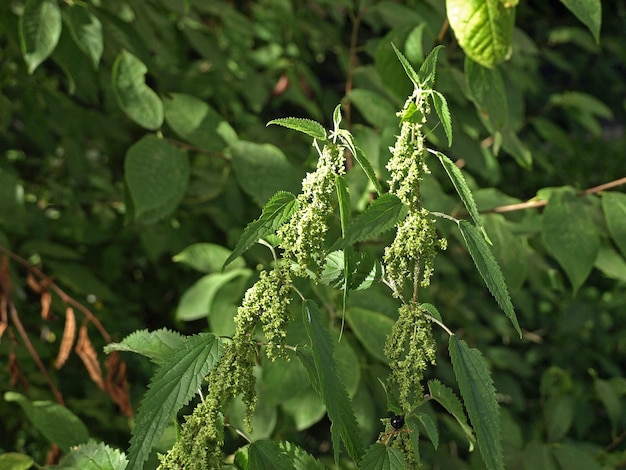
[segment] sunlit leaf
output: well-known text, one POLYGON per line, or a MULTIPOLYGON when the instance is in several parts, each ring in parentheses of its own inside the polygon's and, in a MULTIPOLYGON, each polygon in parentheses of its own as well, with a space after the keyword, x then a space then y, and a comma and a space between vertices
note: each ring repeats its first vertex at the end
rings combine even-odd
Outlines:
POLYGON ((20 44, 23 56, 28 68, 28 72, 32 74, 37 67, 53 52, 59 40, 62 29, 62 24, 61 13, 58 5, 55 0, 28 0, 24 6, 23 12, 19 22, 19 30, 20 44))

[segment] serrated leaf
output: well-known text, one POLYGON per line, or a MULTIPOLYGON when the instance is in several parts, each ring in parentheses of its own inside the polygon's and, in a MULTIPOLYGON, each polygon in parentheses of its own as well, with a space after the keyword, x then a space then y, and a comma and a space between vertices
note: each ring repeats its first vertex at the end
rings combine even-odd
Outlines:
POLYGON ((124 165, 126 183, 133 203, 135 220, 144 223, 152 223, 164 218, 169 215, 177 208, 187 189, 189 180, 190 172, 188 157, 186 153, 168 142, 153 135, 147 135, 128 149, 124 165))
POLYGON ((380 443, 375 443, 368 448, 359 464, 359 470, 405 470, 406 466, 406 463, 404 455, 400 450, 380 443))
POLYGON ((612 239, 615 244, 626 259, 626 194, 615 192, 607 192, 602 195, 602 208, 607 226, 612 239))
POLYGON ((174 418, 181 407, 188 403, 197 392, 205 377, 216 364, 222 353, 222 345, 220 340, 211 334, 205 333, 189 337, 163 362, 150 382, 149 388, 139 408, 132 434, 131 443, 128 453, 128 470, 141 470, 153 447, 158 441, 165 428, 174 418))
POLYGON ((78 446, 62 459, 58 466, 54 466, 54 470, 124 470, 127 464, 127 460, 124 454, 117 449, 114 449, 103 443, 90 442, 86 444, 78 446))
POLYGON ((427 89, 432 89, 435 81, 436 75, 436 68, 438 59, 438 55, 440 51, 444 46, 440 45, 432 49, 421 65, 418 74, 419 80, 422 88, 427 89))
POLYGON ((601 242, 593 221, 586 211, 584 204, 573 195, 555 191, 551 196, 543 214, 542 237, 547 250, 558 262, 566 273, 572 285, 572 289, 575 293, 588 277, 596 260, 600 247, 601 242))
POLYGON ((281 118, 272 120, 267 123, 268 126, 272 124, 278 125, 304 133, 318 140, 326 140, 326 131, 322 125, 316 121, 308 119, 289 117, 287 118, 281 118))
POLYGON ((385 315, 374 311, 355 307, 350 309, 347 314, 347 321, 355 335, 359 340, 364 348, 375 358, 384 363, 388 363, 388 360, 384 353, 384 348, 387 337, 391 332, 394 322, 392 319, 385 315))
POLYGON ((435 90, 433 90, 431 95, 433 100, 434 106, 437 114, 444 129, 448 142, 448 146, 452 146, 452 128, 451 117, 447 101, 443 94, 435 90))
POLYGON ((284 191, 279 191, 264 205, 261 216, 246 227, 233 251, 224 263, 224 268, 230 263, 245 252, 262 238, 275 233, 282 224, 289 220, 298 207, 296 196, 291 193, 284 191))
POLYGON ((420 79, 417 73, 409 62, 403 54, 398 50, 396 46, 392 43, 393 49, 404 69, 408 77, 413 83, 415 88, 420 89, 421 87, 420 79))
MULTIPOLYGON (((363 290, 368 288, 375 282, 379 281, 382 277, 382 266, 379 260, 368 253, 362 252, 355 252, 350 255, 353 259, 349 263, 348 267, 349 271, 349 281, 348 286, 350 290, 363 290)), ((346 272, 345 251, 337 250, 327 255, 323 271, 318 281, 323 284, 331 286, 335 288, 344 288, 346 272)))
POLYGON ((8 470, 28 470, 32 468, 35 462, 32 457, 28 456, 28 455, 15 452, 6 452, 1 454, 0 455, 0 468, 8 470))
POLYGON ((124 351, 137 353, 147 357, 157 364, 161 364, 177 349, 184 343, 184 336, 177 332, 163 328, 150 332, 147 329, 135 331, 118 343, 110 343, 104 347, 104 352, 108 354, 114 351, 124 351))
POLYGON ((442 322, 443 321, 440 313, 437 308, 433 305, 428 303, 423 303, 425 304, 420 304, 421 309, 422 308, 429 314, 434 318, 442 322))
POLYGON ((445 408, 456 420, 465 434, 470 445, 470 451, 472 451, 476 442, 472 428, 468 424, 461 402, 452 390, 443 384, 438 379, 428 381, 429 392, 432 398, 445 408))
POLYGON ((459 228, 473 261, 485 283, 487 287, 494 297, 498 304, 515 328, 521 338, 522 334, 519 325, 508 291, 505 280, 499 267, 482 233, 472 224, 462 219, 459 223, 459 228))
POLYGON ((55 444, 66 453, 73 446, 87 442, 89 438, 89 433, 86 427, 80 419, 67 408, 57 403, 49 401, 30 401, 24 396, 16 392, 9 391, 4 394, 4 400, 8 402, 15 402, 21 407, 31 423, 50 442, 55 444))
POLYGON ((333 344, 327 329, 321 323, 322 314, 314 302, 306 300, 303 304, 303 318, 307 334, 311 343, 311 355, 307 358, 303 350, 298 349, 297 353, 306 369, 313 386, 318 392, 326 407, 328 416, 332 423, 331 432, 335 462, 339 461, 340 437, 351 458, 356 461, 360 460, 363 451, 358 427, 349 397, 337 369, 333 351, 333 344))
MULTIPOLYGON (((182 263, 189 266, 198 271, 206 273, 217 272, 221 271, 225 265, 225 261, 230 257, 232 251, 225 247, 214 243, 195 243, 187 247, 172 258, 173 262, 182 263)), ((245 262, 242 258, 238 257, 233 260, 235 264, 230 264, 230 269, 245 268, 245 262)))
POLYGON ((342 119, 341 109, 341 105, 340 104, 335 107, 335 108, 333 112, 333 117, 334 131, 338 133, 342 119))
POLYGON ((406 216, 407 209, 397 196, 388 193, 381 196, 368 206, 364 212, 355 219, 348 229, 343 239, 339 240, 333 245, 329 251, 340 249, 358 242, 373 238, 392 228, 401 220, 406 216))
POLYGON ((597 44, 599 44, 600 40, 600 33, 602 18, 602 9, 601 0, 560 0, 591 32, 597 44))
POLYGON ((509 58, 512 48, 512 35, 514 26, 515 12, 514 7, 507 7, 504 2, 488 0, 446 0, 446 7, 448 19, 458 41, 467 56, 486 67, 491 67, 509 58))
POLYGON ((59 40, 62 29, 62 24, 61 13, 58 5, 55 0, 28 0, 24 6, 24 9, 19 21, 19 33, 21 50, 30 74, 53 52, 59 40))
POLYGON ((347 228, 349 225, 351 217, 351 199, 347 184, 344 177, 337 175, 335 178, 335 182, 340 212, 340 217, 342 236, 345 236, 347 228))
POLYGON ((439 440, 439 435, 436 423, 434 421, 428 414, 419 412, 415 415, 415 419, 420 422, 426 431, 426 435, 430 440, 436 450, 438 448, 439 440))
POLYGON ((145 82, 145 76, 148 70, 144 63, 138 58, 126 50, 122 50, 113 65, 112 78, 113 91, 119 105, 126 115, 136 123, 148 130, 156 130, 162 125, 164 117, 163 103, 160 98, 145 82))
POLYGON ((281 450, 290 457, 293 462, 295 470, 325 470, 326 467, 318 460, 312 456, 300 447, 288 441, 280 441, 278 444, 281 450))
POLYGON ((256 470, 295 469, 293 462, 281 449, 278 442, 271 440, 259 440, 250 444, 248 451, 248 468, 256 470))
POLYGON ((66 10, 67 14, 67 20, 72 38, 75 43, 82 52, 89 58, 94 69, 97 69, 103 50, 103 38, 102 25, 99 19, 88 10, 85 6, 74 3, 66 10))
POLYGON ((429 151, 437 156, 449 177, 466 209, 474 221, 477 226, 481 226, 480 217, 477 207, 470 189, 469 188, 461 171, 454 163, 451 159, 441 152, 429 150, 429 151))
POLYGON ((355 147, 356 153, 353 154, 353 156, 366 175, 368 179, 372 184, 379 195, 383 192, 379 181, 376 175, 375 171, 366 155, 359 147, 355 147))
POLYGON ((456 335, 451 335, 449 341, 449 350, 455 375, 471 422, 476 434, 477 442, 485 463, 489 470, 504 469, 503 456, 500 429, 500 413, 492 378, 486 362, 479 350, 469 347, 465 341, 457 339, 456 335))

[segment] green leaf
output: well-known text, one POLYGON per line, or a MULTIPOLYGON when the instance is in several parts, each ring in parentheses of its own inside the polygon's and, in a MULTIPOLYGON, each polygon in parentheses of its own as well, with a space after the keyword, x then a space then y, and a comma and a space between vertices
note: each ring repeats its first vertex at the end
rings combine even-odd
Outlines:
POLYGON ((281 449, 278 442, 271 440, 259 440, 250 444, 248 451, 248 468, 256 470, 274 470, 278 468, 287 470, 290 469, 295 469, 293 462, 281 449))
POLYGON ((468 58, 465 59, 465 80, 470 96, 476 107, 480 117, 486 124, 490 132, 494 133, 503 129, 508 125, 509 119, 509 108, 506 90, 502 77, 498 69, 491 69, 484 67, 468 58))
POLYGON ((550 442, 557 442, 564 438, 570 429, 573 423, 575 410, 573 400, 571 396, 559 395, 547 398, 543 406, 547 437, 550 442))
POLYGON ((359 464, 359 470, 406 470, 406 463, 405 458, 402 452, 395 448, 386 446, 380 443, 375 443, 368 448, 359 464))
POLYGON ((278 444, 281 450, 290 457, 293 462, 295 470, 325 470, 326 467, 320 462, 300 447, 288 441, 280 441, 278 444))
POLYGON ((432 418, 426 413, 419 412, 414 416, 423 426, 426 432, 427 437, 429 438, 435 449, 437 449, 439 442, 439 435, 438 430, 436 424, 432 418))
POLYGON ((211 151, 219 152, 223 151, 227 144, 222 136, 229 126, 217 112, 204 101, 193 96, 180 93, 170 93, 164 100, 164 117, 166 122, 179 137, 196 146, 211 151))
POLYGON ((406 216, 407 209, 397 196, 388 193, 381 196, 370 205, 366 209, 362 214, 357 217, 349 227, 344 237, 333 245, 329 251, 334 251, 367 239, 371 239, 392 228, 401 220, 406 216))
POLYGON ((84 6, 74 3, 66 10, 67 14, 67 21, 73 41, 84 54, 89 58, 94 69, 97 69, 103 50, 103 36, 102 25, 99 19, 94 15, 84 6))
POLYGON ((127 470, 141 470, 153 447, 158 441, 165 428, 175 416, 182 406, 186 405, 197 392, 205 377, 216 364, 222 353, 223 348, 220 340, 211 334, 206 333, 189 337, 168 357, 158 369, 138 410, 134 428, 132 432, 131 445, 128 452, 129 463, 127 470))
POLYGON ((333 126, 335 133, 339 132, 340 128, 340 125, 342 121, 341 107, 341 103, 335 107, 335 108, 333 112, 333 126))
MULTIPOLYGON (((380 261, 368 253, 360 252, 355 252, 349 255, 351 259, 347 267, 349 280, 348 287, 351 290, 361 290, 368 289, 374 282, 378 282, 382 276, 382 266, 380 261)), ((318 281, 323 284, 329 285, 339 289, 345 288, 346 265, 345 258, 345 252, 347 248, 342 251, 340 250, 332 252, 327 256, 323 271, 318 281)))
POLYGON ((235 269, 222 273, 213 273, 205 275, 193 284, 190 288, 185 291, 180 300, 176 310, 175 316, 176 320, 185 321, 192 321, 207 317, 211 313, 213 301, 220 289, 235 279, 242 276, 249 276, 251 271, 242 267, 241 269, 235 269))
POLYGON ((421 81, 417 73, 405 57, 396 47, 392 42, 393 49, 404 69, 408 77, 413 83, 416 89, 422 89, 421 81))
MULTIPOLYGON (((220 272, 225 264, 226 260, 230 257, 232 252, 227 248, 217 244, 211 243, 196 243, 187 247, 172 258, 174 262, 181 263, 189 266, 198 271, 206 273, 216 272, 220 272)), ((230 265, 230 269, 242 268, 246 265, 244 260, 240 257, 236 257, 233 264, 230 265)))
POLYGON ((557 468, 552 457, 549 445, 535 441, 531 441, 524 450, 523 457, 524 470, 525 469, 557 470, 557 468))
POLYGON ((489 0, 446 0, 446 8, 449 22, 461 47, 468 57, 486 67, 491 67, 509 58, 512 48, 512 38, 515 16, 515 8, 506 6, 505 2, 489 0))
POLYGON ((0 168, 0 224, 10 227, 19 232, 24 228, 24 219, 26 214, 24 202, 24 186, 18 177, 4 169, 0 168))
POLYGON ((600 40, 600 33, 602 18, 602 6, 600 0, 560 0, 591 32, 597 44, 599 44, 600 40))
POLYGON ((456 420, 465 434, 470 445, 470 451, 472 451, 476 441, 472 429, 468 424, 461 402, 451 389, 443 384, 438 379, 433 379, 428 382, 428 386, 431 397, 446 409, 456 420))
POLYGON ((585 209, 584 203, 570 193, 554 192, 550 198, 543 214, 542 235, 544 243, 548 251, 558 262, 566 273, 572 285, 573 291, 576 292, 584 282, 590 273, 596 260, 600 246, 600 239, 593 221, 585 209))
POLYGON ((607 192, 602 194, 602 208, 607 226, 612 239, 615 244, 619 249, 623 256, 626 257, 626 194, 615 192, 607 192))
POLYGON ((610 382, 599 378, 594 373, 594 386, 597 397, 603 405, 606 411, 612 426, 613 433, 615 434, 619 426, 623 408, 621 398, 617 391, 610 382))
POLYGON ((173 145, 152 135, 147 135, 128 149, 124 166, 126 183, 133 203, 135 220, 142 223, 152 223, 164 218, 171 214, 178 206, 187 190, 190 173, 189 162, 186 153, 173 145))
POLYGON ((604 467, 598 463, 590 453, 572 445, 562 444, 552 446, 552 452, 554 456, 559 464, 561 469, 574 470, 602 470, 604 467))
POLYGON ((261 239, 275 233, 282 224, 289 220, 298 207, 298 202, 295 196, 289 192, 279 191, 264 205, 261 216, 246 227, 233 251, 224 263, 224 268, 235 259, 240 256, 261 239))
POLYGON ((358 427, 349 397, 339 374, 333 353, 333 344, 327 329, 321 324, 321 313, 315 303, 307 300, 303 304, 303 319, 308 337, 311 343, 312 359, 305 357, 306 352, 298 348, 298 356, 307 370, 311 382, 325 404, 329 418, 332 422, 331 433, 335 462, 338 462, 341 438, 351 458, 356 461, 360 460, 363 451, 358 427))
POLYGON ((157 364, 162 364, 175 350, 179 348, 184 341, 184 337, 180 333, 169 330, 165 328, 150 332, 146 329, 133 332, 118 343, 110 343, 104 347, 104 352, 108 354, 114 351, 125 351, 137 353, 147 357, 157 364))
POLYGON ((438 116, 443 126, 448 142, 448 146, 452 146, 452 127, 451 116, 449 110, 447 101, 443 94, 433 89, 432 97, 435 109, 438 116))
POLYGON ((366 155, 359 147, 355 147, 356 152, 353 156, 366 175, 368 179, 372 184, 379 195, 382 194, 383 190, 377 177, 375 171, 366 155))
POLYGON ((433 305, 428 303, 425 303, 420 305, 426 312, 436 319, 442 322, 443 322, 441 315, 437 308, 433 305))
POLYGON ((490 292, 491 292, 498 304, 512 323, 521 338, 522 334, 519 325, 508 291, 505 280, 499 266, 494 258, 484 237, 480 231, 473 225, 467 221, 461 220, 459 223, 459 228, 473 261, 490 292))
POLYGON ((277 191, 284 190, 294 193, 300 192, 303 172, 291 164, 281 150, 275 146, 268 144, 259 144, 243 141, 239 141, 231 146, 233 166, 237 180, 244 191, 251 196, 259 206, 263 206, 277 191))
POLYGON ((80 419, 67 408, 57 403, 49 401, 30 401, 24 396, 18 393, 9 391, 4 394, 5 401, 10 402, 17 402, 35 428, 44 435, 48 441, 55 444, 64 452, 68 452, 72 446, 88 442, 89 437, 89 433, 86 427, 80 419))
POLYGON ((159 97, 145 82, 145 76, 148 70, 142 61, 126 50, 122 50, 115 61, 112 72, 112 82, 114 94, 119 105, 129 118, 146 129, 155 130, 162 125, 164 117, 163 103, 159 97))
POLYGON ((444 46, 440 45, 432 49, 420 67, 418 75, 420 84, 421 84, 420 88, 429 89, 433 88, 436 76, 436 68, 438 59, 438 55, 440 51, 444 46))
POLYGON ((55 0, 28 0, 24 6, 24 9, 19 21, 19 33, 21 50, 28 69, 29 74, 32 74, 37 67, 53 52, 59 40, 62 29, 62 24, 61 13, 58 5, 55 0))
POLYGON ((493 242, 491 249, 502 270, 508 286, 512 292, 519 290, 526 279, 528 272, 528 249, 523 238, 513 232, 517 226, 507 221, 501 214, 490 214, 482 218, 484 223, 484 227, 489 234, 490 238, 493 242))
POLYGON ((532 166, 532 153, 527 147, 511 129, 505 129, 501 132, 502 138, 502 146, 506 152, 513 156, 517 163, 523 168, 530 170, 532 166))
POLYGON ((368 123, 375 127, 382 128, 397 119, 395 106, 386 98, 380 94, 366 89, 353 89, 348 96, 350 100, 363 116, 368 123))
POLYGON ((127 460, 124 454, 117 449, 112 448, 101 442, 99 443, 92 442, 78 446, 62 459, 59 465, 52 467, 56 470, 124 470, 127 464, 127 460))
POLYGON ((281 118, 272 120, 267 123, 267 127, 272 124, 278 125, 304 133, 318 140, 326 140, 326 131, 320 123, 309 119, 289 117, 287 118, 281 118))
POLYGON ((7 470, 26 470, 31 469, 35 462, 30 456, 23 454, 15 452, 6 452, 1 454, 0 455, 0 468, 7 470))
POLYGON ((344 177, 337 175, 335 178, 335 184, 339 205, 342 236, 345 236, 347 228, 349 225, 351 218, 351 201, 348 187, 344 177))
POLYGON ((451 335, 449 341, 449 350, 455 375, 471 422, 476 434, 477 442, 485 463, 489 470, 504 469, 500 427, 500 412, 492 379, 486 362, 479 350, 469 347, 465 341, 457 339, 456 335, 451 335))
POLYGON ((476 225, 481 227, 480 216, 475 202, 471 192, 460 169, 456 166, 452 160, 442 153, 437 151, 433 151, 429 149, 429 151, 437 156, 449 177, 466 209, 476 225))
POLYGON ((394 322, 392 319, 385 315, 375 311, 359 308, 351 308, 347 313, 347 321, 350 327, 365 349, 374 357, 384 363, 388 363, 388 360, 384 353, 384 348, 387 337, 391 332, 394 322))

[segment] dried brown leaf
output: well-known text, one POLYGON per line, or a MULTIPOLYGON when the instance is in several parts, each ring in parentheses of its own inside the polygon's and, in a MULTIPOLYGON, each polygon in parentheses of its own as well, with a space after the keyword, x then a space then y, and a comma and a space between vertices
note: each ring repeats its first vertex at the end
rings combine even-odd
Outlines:
POLYGON ((51 320, 51 313, 50 309, 52 298, 51 293, 46 290, 41 293, 40 303, 41 301, 41 318, 44 320, 51 320))
POLYGON ((121 361, 118 352, 114 351, 107 357, 106 362, 107 375, 106 384, 106 390, 113 400, 118 406, 121 412, 126 416, 131 417, 133 413, 132 407, 128 390, 128 386, 126 378, 126 367, 125 362, 121 361))
POLYGON ((71 306, 66 307, 66 318, 63 336, 62 339, 57 357, 55 361, 55 366, 58 370, 65 364, 70 354, 76 334, 76 322, 74 312, 71 306))
POLYGON ((34 293, 41 294, 43 290, 43 288, 42 287, 33 274, 29 272, 27 276, 27 284, 31 289, 34 293))
POLYGON ((83 362, 92 380, 100 389, 105 390, 105 386, 101 368, 98 359, 96 351, 88 337, 87 325, 82 325, 79 331, 79 335, 75 350, 77 354, 83 362))

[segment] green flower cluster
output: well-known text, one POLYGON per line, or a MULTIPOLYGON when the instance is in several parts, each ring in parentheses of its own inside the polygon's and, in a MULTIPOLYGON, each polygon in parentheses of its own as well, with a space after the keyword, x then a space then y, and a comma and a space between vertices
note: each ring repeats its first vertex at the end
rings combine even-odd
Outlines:
POLYGON ((325 258, 323 244, 328 227, 327 219, 333 213, 332 200, 335 178, 345 173, 345 150, 343 146, 326 143, 319 158, 316 170, 305 177, 302 184, 302 192, 298 197, 299 207, 288 222, 280 228, 277 234, 282 241, 280 246, 284 251, 284 258, 292 258, 297 262, 296 273, 300 276, 305 276, 309 268, 316 273, 320 272, 325 258))
POLYGON ((399 402, 404 412, 408 414, 416 400, 421 399, 423 392, 421 381, 428 365, 435 363, 436 346, 432 331, 431 321, 425 316, 424 311, 418 304, 412 302, 402 306, 399 310, 399 317, 392 329, 391 335, 387 339, 384 351, 389 360, 391 371, 387 381, 393 386, 397 386, 399 393, 399 402))

